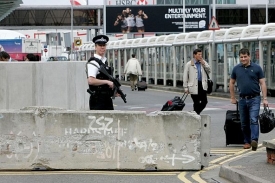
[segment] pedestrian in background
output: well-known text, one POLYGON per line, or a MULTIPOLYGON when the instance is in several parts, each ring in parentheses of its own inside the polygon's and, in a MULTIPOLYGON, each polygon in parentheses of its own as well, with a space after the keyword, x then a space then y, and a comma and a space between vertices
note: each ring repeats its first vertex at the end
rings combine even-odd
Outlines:
POLYGON ((11 62, 12 60, 10 56, 7 52, 3 51, 1 51, 0 54, 0 60, 3 61, 7 62, 11 62))
POLYGON ((207 86, 208 88, 207 81, 207 76, 206 72, 207 72, 209 76, 211 70, 209 65, 202 57, 202 50, 196 48, 193 52, 193 59, 188 62, 187 63, 184 70, 183 77, 183 82, 184 92, 186 93, 190 93, 193 101, 193 107, 194 111, 198 114, 200 114, 206 106, 208 102, 207 97, 207 86))
POLYGON ((238 101, 242 131, 244 136, 244 144, 243 149, 250 149, 252 145, 252 150, 256 151, 258 146, 259 132, 259 126, 258 121, 260 109, 261 99, 260 94, 262 90, 263 102, 263 106, 268 106, 267 95, 267 89, 263 72, 262 68, 257 64, 251 62, 250 57, 250 53, 248 49, 244 48, 239 51, 240 64, 236 65, 233 69, 230 80, 230 86, 231 103, 236 105, 237 101, 235 95, 234 87, 237 80, 237 85, 239 92, 239 101, 238 101))
POLYGON ((136 90, 137 88, 138 75, 139 76, 143 75, 142 74, 141 67, 138 59, 134 58, 137 56, 134 54, 132 54, 132 58, 128 60, 128 61, 124 69, 124 74, 125 74, 130 77, 130 84, 132 91, 136 90))
POLYGON ((33 54, 27 54, 25 58, 25 61, 38 61, 36 56, 33 54))

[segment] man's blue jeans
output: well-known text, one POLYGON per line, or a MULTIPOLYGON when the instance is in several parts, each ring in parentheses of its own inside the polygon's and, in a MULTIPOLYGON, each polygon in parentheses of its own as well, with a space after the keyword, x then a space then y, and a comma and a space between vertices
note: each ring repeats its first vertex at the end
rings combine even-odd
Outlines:
POLYGON ((239 108, 241 124, 242 129, 244 136, 244 143, 248 143, 250 144, 252 140, 254 140, 258 142, 259 134, 259 126, 258 121, 260 109, 261 99, 260 95, 255 97, 250 99, 240 98, 239 101, 239 108))

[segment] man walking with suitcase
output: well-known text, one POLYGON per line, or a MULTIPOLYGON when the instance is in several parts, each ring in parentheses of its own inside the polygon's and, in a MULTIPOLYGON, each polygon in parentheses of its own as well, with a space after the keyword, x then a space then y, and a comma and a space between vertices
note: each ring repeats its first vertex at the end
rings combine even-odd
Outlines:
POLYGON ((210 73, 210 67, 208 63, 202 58, 202 50, 196 48, 193 52, 193 56, 194 58, 187 63, 184 70, 183 81, 184 92, 186 93, 190 93, 193 101, 193 105, 194 111, 198 114, 200 114, 206 106, 208 102, 207 99, 207 86, 208 88, 207 81, 207 76, 206 71, 209 75, 210 73))
POLYGON ((124 72, 125 74, 129 75, 130 79, 130 83, 132 91, 134 91, 136 88, 137 83, 138 79, 139 78, 137 77, 142 75, 141 67, 139 62, 138 59, 135 58, 135 54, 132 54, 132 58, 128 60, 128 61, 125 67, 124 72))
POLYGON ((260 94, 262 90, 263 103, 264 107, 268 105, 267 96, 267 89, 263 72, 262 68, 257 64, 251 62, 250 57, 250 53, 248 49, 244 48, 239 51, 240 61, 241 63, 235 66, 232 72, 229 86, 230 90, 231 100, 232 105, 237 103, 235 96, 234 86, 235 88, 235 83, 237 80, 237 85, 239 92, 239 101, 238 101, 240 116, 241 126, 244 137, 244 149, 250 149, 252 145, 252 150, 256 152, 258 145, 259 132, 259 128, 258 119, 260 110, 261 98, 260 94))

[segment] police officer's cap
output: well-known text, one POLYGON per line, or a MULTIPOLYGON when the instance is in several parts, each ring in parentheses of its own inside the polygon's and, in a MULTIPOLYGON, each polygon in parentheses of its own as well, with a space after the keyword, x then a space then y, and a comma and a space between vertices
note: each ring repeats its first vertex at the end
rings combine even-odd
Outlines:
POLYGON ((97 35, 99 36, 95 36, 93 39, 93 42, 96 44, 106 44, 109 40, 109 38, 107 36, 103 35, 97 35))

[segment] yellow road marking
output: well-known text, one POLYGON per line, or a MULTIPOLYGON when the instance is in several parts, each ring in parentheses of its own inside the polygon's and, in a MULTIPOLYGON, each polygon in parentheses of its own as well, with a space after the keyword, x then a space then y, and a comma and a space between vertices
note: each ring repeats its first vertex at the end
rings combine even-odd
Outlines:
POLYGON ((7 172, 0 172, 0 176, 7 175, 48 175, 61 175, 68 174, 73 175, 71 174, 78 175, 116 175, 135 176, 157 176, 155 175, 162 176, 174 176, 181 172, 118 172, 100 171, 33 171, 29 172, 19 171, 20 172, 13 171, 9 172, 5 171, 7 172))
POLYGON ((182 182, 187 183, 192 183, 192 182, 185 178, 186 172, 183 172, 179 174, 178 177, 182 182))
POLYGON ((223 153, 235 153, 240 151, 241 150, 243 149, 239 149, 237 150, 212 150, 211 149, 210 154, 223 153))
POLYGON ((210 164, 214 164, 218 162, 228 158, 232 156, 233 155, 225 155, 227 156, 223 156, 219 158, 213 160, 208 163, 210 164))
POLYGON ((206 171, 219 167, 221 165, 213 165, 211 166, 210 166, 204 169, 204 171, 206 171))
MULTIPOLYGON (((223 156, 219 158, 213 160, 208 163, 214 165, 209 166, 203 170, 201 170, 191 175, 191 178, 196 181, 200 183, 206 183, 200 176, 200 174, 207 171, 218 167, 223 164, 227 162, 235 159, 239 157, 245 153, 246 152, 251 151, 251 149, 211 149, 210 152, 210 154, 214 152, 219 153, 223 152, 228 154, 229 153, 231 154, 229 155, 223 156), (219 161, 225 160, 223 159, 227 159, 225 161, 221 162, 219 161), (218 162, 220 162, 219 164, 214 164, 218 162), (235 153, 230 153, 233 152, 235 153), (235 157, 232 157, 233 156, 235 157), (231 157, 233 158, 230 158, 231 157)), ((186 172, 182 172, 182 173, 178 175, 178 177, 180 180, 184 182, 190 183, 192 182, 185 178, 185 177, 187 173, 186 172)), ((263 144, 259 144, 259 147, 263 146, 261 145, 263 144)), ((253 153, 255 151, 253 151, 249 153, 253 153)))
MULTIPOLYGON (((220 163, 219 164, 221 165, 229 161, 231 161, 238 158, 244 154, 241 153, 236 153, 237 156, 235 156, 220 163)), ((251 154, 256 152, 257 151, 252 151, 250 150, 252 149, 247 149, 242 151, 251 151, 251 152, 245 154, 251 154)), ((262 148, 258 148, 258 150, 260 150, 265 147, 260 147, 262 148)))
POLYGON ((240 148, 238 149, 211 149, 210 152, 215 151, 239 151, 244 149, 240 148))
POLYGON ((194 173, 191 177, 196 181, 200 183, 208 183, 202 179, 201 180, 200 173, 205 172, 201 170, 201 171, 194 173))

